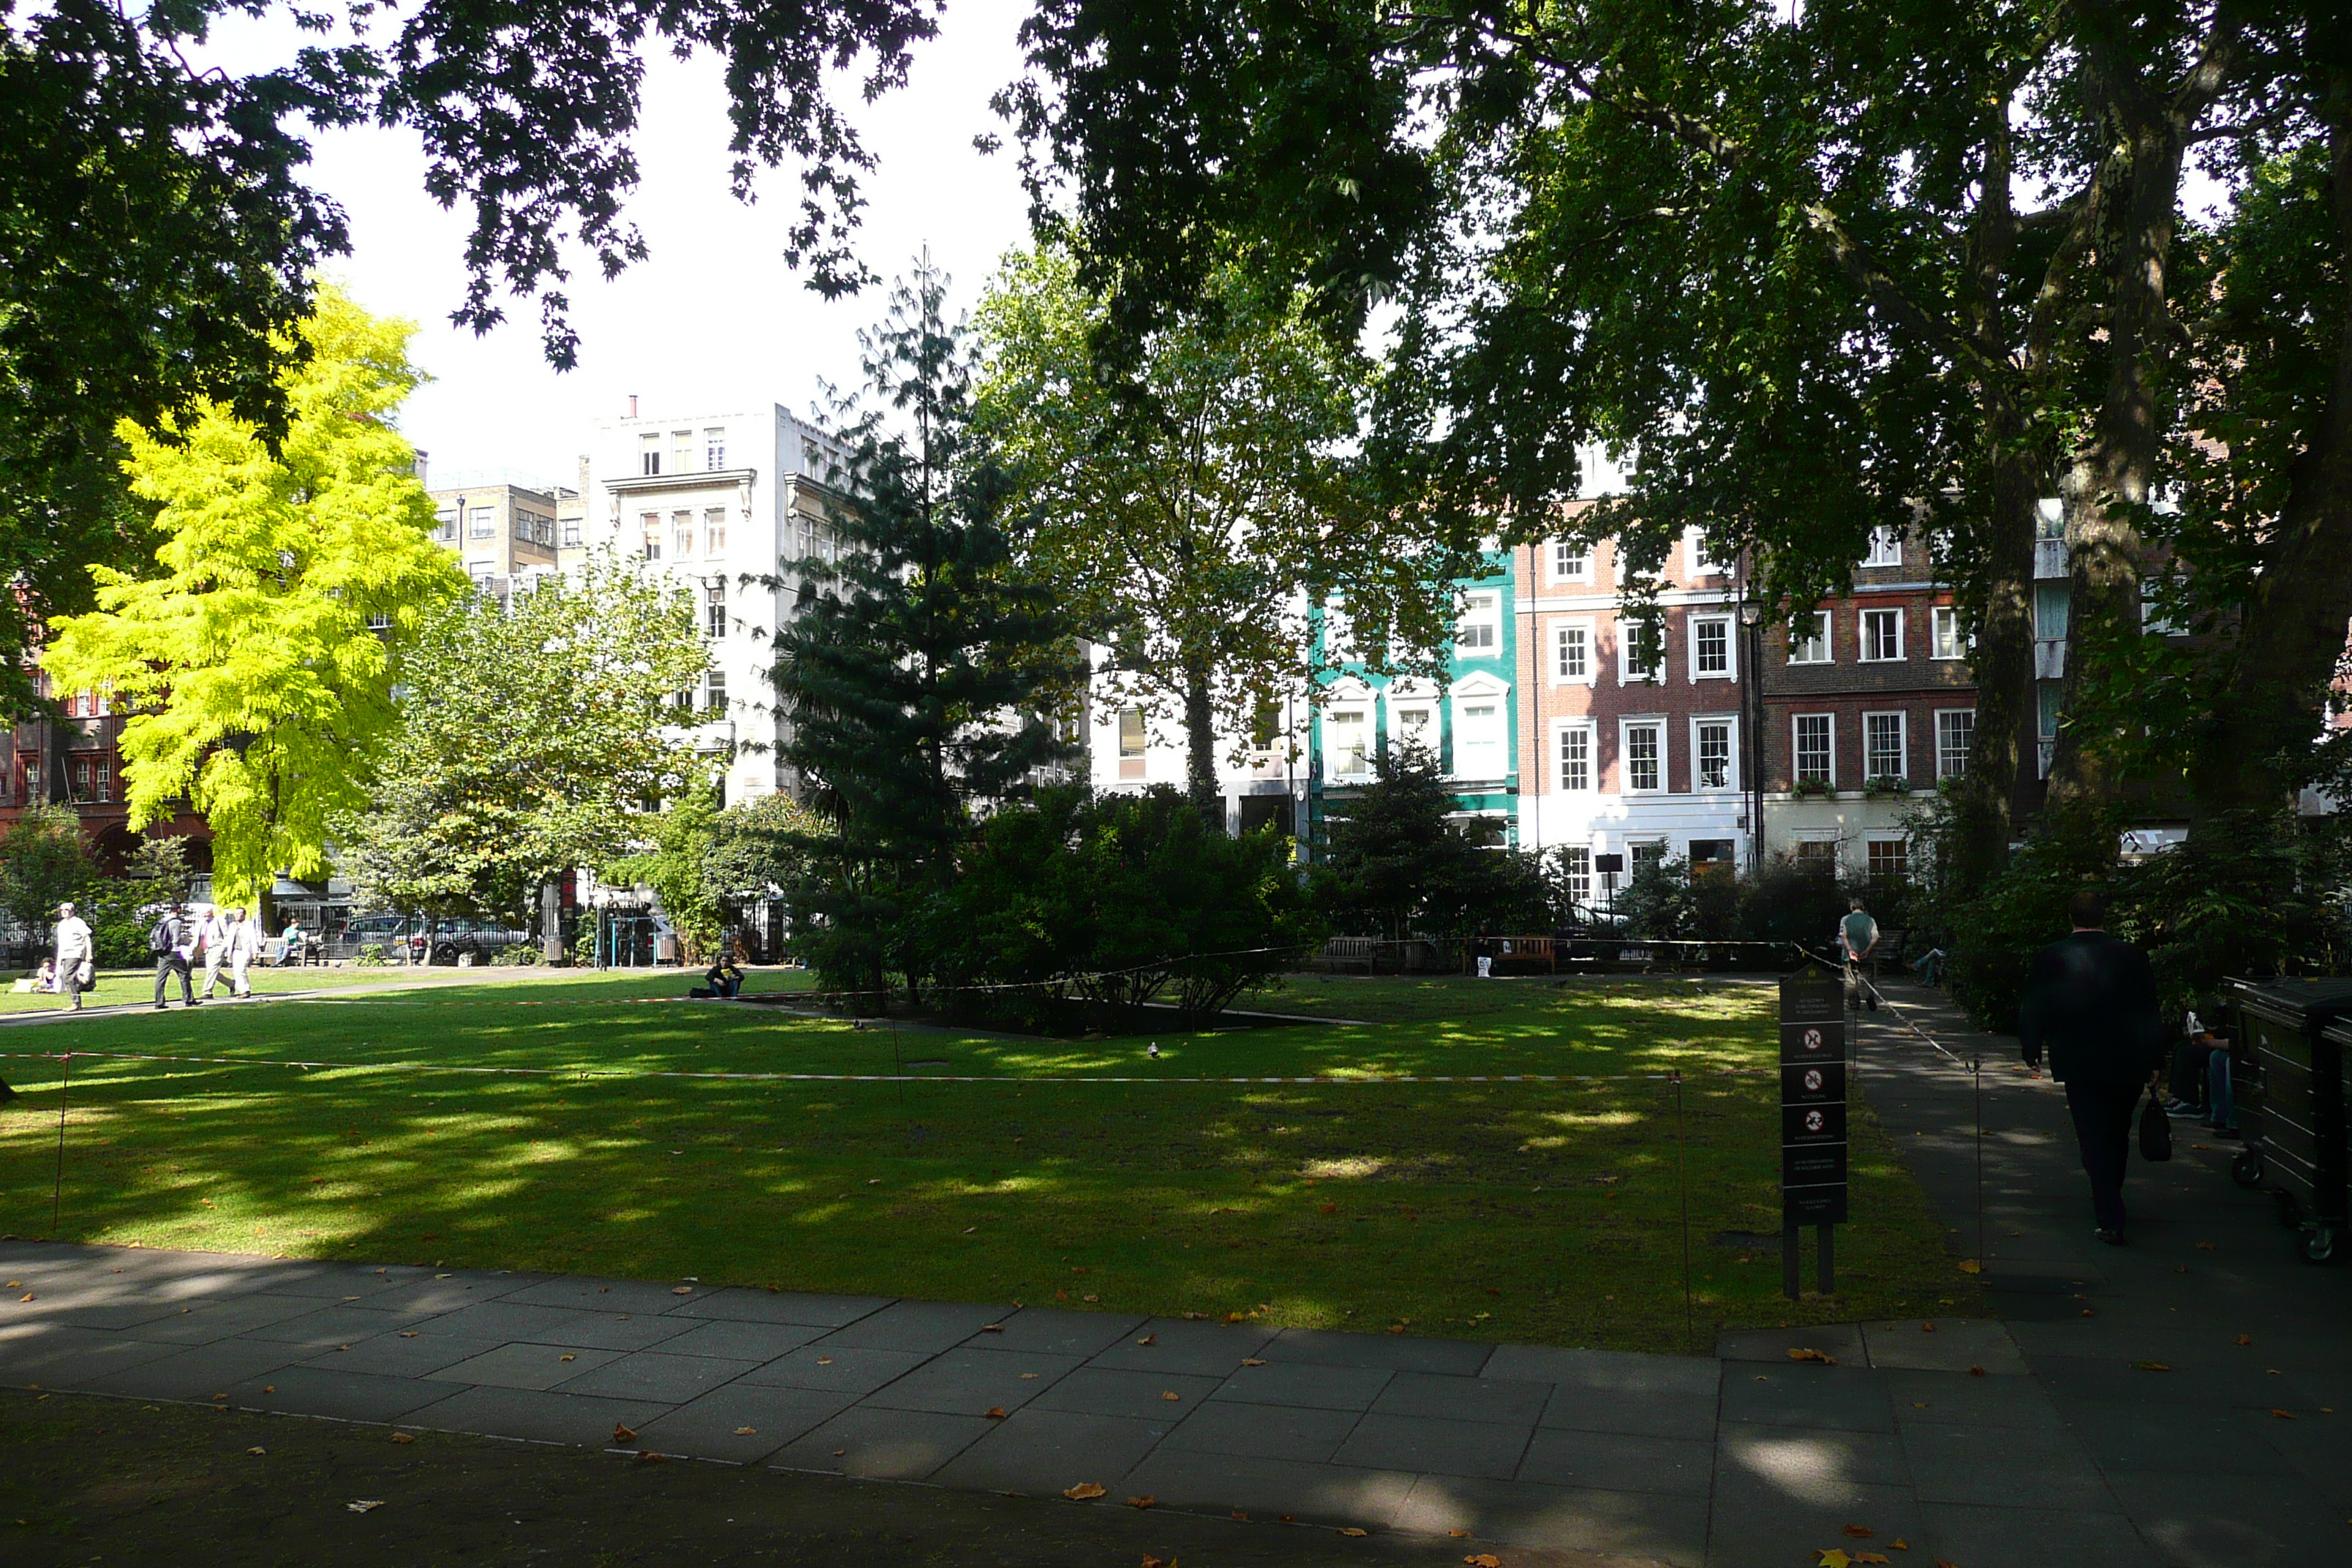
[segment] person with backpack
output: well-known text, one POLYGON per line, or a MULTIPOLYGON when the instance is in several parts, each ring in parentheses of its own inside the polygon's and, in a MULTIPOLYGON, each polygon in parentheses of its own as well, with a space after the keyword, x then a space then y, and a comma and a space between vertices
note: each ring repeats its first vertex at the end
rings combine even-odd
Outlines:
POLYGON ((59 905, 54 933, 54 959, 56 984, 60 993, 71 996, 73 1009, 81 1010, 83 994, 94 984, 94 940, 89 926, 79 916, 72 901, 59 905))
POLYGON ((1875 920, 1867 912, 1864 900, 1858 897, 1850 900, 1850 912, 1839 921, 1838 942, 1845 973, 1846 993, 1850 1001, 1862 1000, 1874 1011, 1878 1004, 1874 987, 1868 985, 1864 967, 1881 939, 1875 920))
POLYGON ((167 981, 176 973, 182 990, 184 1007, 196 1005, 189 961, 196 939, 183 907, 175 902, 168 906, 149 931, 149 947, 156 961, 153 1002, 155 1010, 165 1009, 167 981))

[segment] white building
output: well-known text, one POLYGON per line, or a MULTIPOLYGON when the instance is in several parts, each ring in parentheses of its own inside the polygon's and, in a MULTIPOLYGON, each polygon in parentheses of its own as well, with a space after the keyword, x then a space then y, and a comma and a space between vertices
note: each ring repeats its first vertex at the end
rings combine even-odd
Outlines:
MULTIPOLYGON (((1216 738, 1219 788, 1228 833, 1236 834, 1271 825, 1294 837, 1300 835, 1307 818, 1307 752, 1312 715, 1303 698, 1290 698, 1261 715, 1253 733, 1245 737, 1220 725, 1216 738)), ((1098 793, 1138 793, 1156 784, 1183 791, 1187 785, 1188 749, 1182 723, 1171 717, 1151 717, 1123 675, 1106 668, 1109 649, 1097 647, 1086 735, 1091 786, 1098 793)))
POLYGON ((604 547, 687 590, 711 645, 711 673, 692 698, 697 747, 709 755, 729 754, 724 795, 730 803, 787 788, 777 750, 785 731, 769 679, 775 635, 799 588, 789 563, 812 556, 832 560, 837 543, 829 519, 844 455, 837 442, 780 406, 702 414, 637 417, 633 398, 631 416, 599 425, 583 464, 588 486, 580 541, 583 556, 604 547))

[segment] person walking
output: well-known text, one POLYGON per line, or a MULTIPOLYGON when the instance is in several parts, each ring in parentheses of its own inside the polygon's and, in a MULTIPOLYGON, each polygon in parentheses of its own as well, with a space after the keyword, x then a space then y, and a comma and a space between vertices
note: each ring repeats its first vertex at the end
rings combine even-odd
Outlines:
POLYGON ((75 904, 69 901, 59 905, 54 933, 53 961, 56 984, 61 994, 71 995, 74 1010, 82 1009, 84 993, 94 981, 94 942, 90 927, 78 915, 75 904))
POLYGON ((150 951, 156 958, 153 1005, 156 1010, 165 1009, 168 980, 176 973, 183 994, 184 1006, 195 1005, 189 961, 194 940, 191 921, 183 907, 176 902, 169 905, 149 931, 150 951))
POLYGON ((2046 1055, 2053 1078, 2063 1083, 2091 1190, 2096 1238, 2106 1245, 2125 1245, 2126 1215, 2121 1190, 2127 1169, 2134 1110, 2142 1091, 2152 1087, 2162 1060, 2165 1033, 2151 965, 2145 952, 2105 931, 2105 899, 2095 889, 2078 890, 2069 906, 2071 934, 2037 951, 2029 972, 2020 1009, 2020 1045, 2027 1066, 2039 1069, 2046 1055))
POLYGON ((207 1002, 214 996, 221 969, 227 958, 231 933, 228 913, 216 905, 212 907, 209 913, 194 922, 196 942, 203 959, 203 982, 196 997, 197 1002, 207 1002))
POLYGON ((233 997, 239 999, 250 998, 249 967, 259 951, 258 921, 249 918, 243 906, 231 910, 227 941, 233 997))
POLYGON ((1849 913, 1841 920, 1838 930, 1838 941, 1845 972, 1848 998, 1860 998, 1874 1011, 1878 1004, 1874 990, 1866 984, 1862 969, 1880 941, 1880 931, 1861 897, 1851 899, 1849 913))

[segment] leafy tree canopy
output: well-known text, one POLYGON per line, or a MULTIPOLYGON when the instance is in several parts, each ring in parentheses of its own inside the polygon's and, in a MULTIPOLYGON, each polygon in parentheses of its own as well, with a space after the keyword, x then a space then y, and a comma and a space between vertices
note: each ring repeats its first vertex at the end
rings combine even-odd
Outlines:
POLYGON ((279 869, 305 879, 324 875, 328 820, 364 803, 372 766, 394 722, 394 650, 465 585, 455 561, 431 540, 433 507, 413 472, 415 452, 392 421, 419 377, 405 358, 409 324, 373 317, 330 288, 299 329, 307 350, 284 374, 289 428, 274 455, 256 423, 210 402, 157 429, 123 425, 132 490, 158 507, 158 574, 142 578, 95 565, 97 609, 58 619, 41 662, 58 689, 110 691, 117 710, 130 714, 119 741, 132 827, 169 819, 184 797, 212 825, 215 891, 224 901, 254 903, 279 869))

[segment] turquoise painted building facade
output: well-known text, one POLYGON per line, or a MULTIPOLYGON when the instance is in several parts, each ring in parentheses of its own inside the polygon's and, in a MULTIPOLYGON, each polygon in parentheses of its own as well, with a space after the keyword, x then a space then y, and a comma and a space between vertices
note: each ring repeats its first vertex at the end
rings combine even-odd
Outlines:
MULTIPOLYGON (((1519 757, 1517 623, 1510 555, 1496 550, 1486 556, 1494 575, 1456 580, 1460 613, 1443 679, 1381 676, 1349 659, 1324 680, 1310 727, 1306 843, 1318 858, 1328 839, 1328 817, 1373 778, 1373 760, 1411 743, 1431 751, 1454 785, 1458 813, 1493 821, 1504 845, 1518 844, 1519 757)), ((1334 603, 1318 617, 1318 646, 1344 651, 1351 640, 1344 606, 1334 603)))

